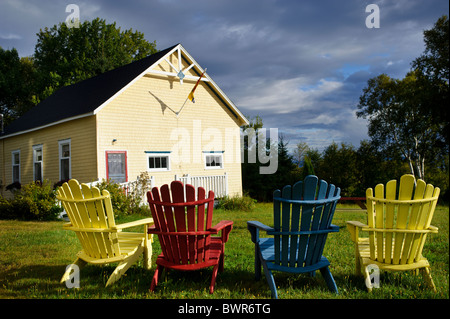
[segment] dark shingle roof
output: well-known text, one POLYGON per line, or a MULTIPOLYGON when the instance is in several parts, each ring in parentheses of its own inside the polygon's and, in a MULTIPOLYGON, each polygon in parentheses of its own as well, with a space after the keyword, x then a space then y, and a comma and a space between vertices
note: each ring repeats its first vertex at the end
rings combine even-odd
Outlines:
POLYGON ((11 123, 5 128, 3 136, 20 132, 43 126, 70 118, 94 112, 97 108, 166 54, 176 46, 172 46, 147 57, 104 73, 94 77, 60 89, 19 118, 11 123))

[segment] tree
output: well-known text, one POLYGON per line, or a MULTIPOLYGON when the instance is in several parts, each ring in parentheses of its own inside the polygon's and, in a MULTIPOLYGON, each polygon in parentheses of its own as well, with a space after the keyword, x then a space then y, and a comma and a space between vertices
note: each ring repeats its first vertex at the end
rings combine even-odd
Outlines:
POLYGON ((402 80, 392 79, 384 74, 369 80, 368 85, 363 91, 358 108, 357 116, 367 118, 369 122, 368 132, 375 146, 384 152, 387 160, 391 159, 397 151, 408 161, 411 173, 423 179, 425 175, 425 162, 439 158, 441 163, 445 163, 445 156, 448 152, 448 106, 449 66, 449 31, 448 16, 442 16, 436 23, 433 29, 424 32, 425 52, 412 63, 413 69, 402 80))
POLYGON ((5 50, 0 47, 0 114, 3 114, 4 120, 4 126, 12 120, 21 115, 31 107, 33 106, 33 95, 36 76, 36 71, 33 63, 33 59, 28 57, 20 58, 17 49, 5 50))
MULTIPOLYGON (((260 174, 259 170, 262 164, 257 153, 258 148, 259 150, 260 136, 257 131, 263 127, 263 122, 261 117, 257 116, 252 118, 248 116, 250 124, 242 127, 243 141, 243 155, 241 167, 242 171, 242 183, 244 192, 251 197, 260 201, 268 201, 267 195, 270 191, 270 187, 268 183, 264 183, 264 179, 266 176, 260 174)), ((266 141, 263 142, 267 145, 266 141)))
POLYGON ((292 156, 288 154, 287 142, 285 142, 283 136, 278 136, 278 142, 272 141, 272 136, 268 139, 264 134, 260 134, 258 130, 263 129, 263 122, 260 116, 250 119, 250 125, 242 127, 244 138, 243 147, 244 155, 241 167, 242 169, 242 178, 243 190, 251 197, 259 201, 271 201, 274 190, 279 189, 289 184, 293 184, 296 180, 297 174, 295 174, 296 165, 293 162, 292 156), (269 164, 276 157, 277 168, 275 172, 268 174, 261 173, 260 168, 269 165, 262 162, 260 151, 266 156, 270 158, 269 164))
POLYGON ((298 181, 296 174, 294 173, 297 167, 292 156, 288 153, 288 143, 285 139, 283 135, 280 135, 278 139, 278 150, 277 154, 278 158, 278 168, 273 177, 270 177, 273 187, 272 192, 277 189, 282 189, 286 185, 291 185, 298 181))
POLYGON ((373 144, 366 140, 360 141, 360 145, 356 152, 356 170, 354 171, 356 178, 355 191, 354 196, 364 196, 367 188, 376 186, 378 184, 384 184, 389 180, 393 179, 394 176, 400 176, 406 174, 409 170, 408 165, 403 162, 400 156, 391 156, 390 158, 386 158, 383 153, 378 150, 373 144))
POLYGON ((34 53, 35 63, 40 75, 39 99, 41 100, 49 96, 57 89, 63 86, 70 85, 140 59, 157 52, 155 42, 151 43, 145 40, 143 33, 131 29, 123 31, 115 23, 107 24, 105 20, 97 18, 92 21, 84 21, 79 28, 69 28, 64 22, 36 33, 38 38, 34 53))
POLYGON ((304 158, 304 163, 302 173, 302 179, 309 175, 316 175, 315 172, 315 171, 310 158, 309 157, 305 155, 304 158))
POLYGON ((318 149, 314 149, 308 148, 307 152, 306 150, 305 158, 308 158, 313 168, 316 168, 315 171, 321 166, 322 160, 321 154, 318 149))
POLYGON ((306 142, 298 142, 293 152, 293 160, 300 166, 302 162, 304 162, 306 159, 306 153, 308 152, 309 148, 309 147, 306 142))
POLYGON ((123 31, 114 23, 110 24, 98 18, 91 22, 87 21, 81 24, 79 28, 70 28, 64 23, 42 30, 38 33, 34 56, 20 58, 16 49, 4 50, 0 47, 0 111, 4 118, 4 124, 7 124, 21 115, 63 86, 70 85, 140 59, 157 52, 155 42, 149 42, 144 39, 144 34, 131 29, 123 31))
POLYGON ((356 160, 356 151, 351 144, 341 143, 340 148, 338 144, 334 142, 322 151, 322 159, 320 167, 316 170, 319 177, 340 187, 342 191, 342 196, 350 196, 354 195, 357 181, 356 160))
POLYGON ((433 154, 433 146, 439 132, 429 117, 424 117, 421 111, 421 102, 420 95, 416 93, 421 91, 420 83, 417 79, 416 72, 411 72, 402 80, 392 79, 384 74, 369 80, 368 85, 363 91, 358 108, 357 116, 368 119, 368 134, 375 146, 382 150, 387 158, 393 157, 396 152, 400 152, 405 159, 409 162, 411 173, 423 179, 425 174, 425 159, 433 154))
POLYGON ((435 125, 440 127, 441 133, 437 142, 445 143, 448 149, 449 142, 448 138, 449 124, 449 110, 448 106, 449 100, 449 23, 448 16, 445 15, 439 18, 432 29, 424 31, 425 50, 423 54, 413 61, 412 66, 417 72, 418 81, 420 81, 423 88, 422 92, 422 97, 421 110, 425 116, 430 116, 435 125))

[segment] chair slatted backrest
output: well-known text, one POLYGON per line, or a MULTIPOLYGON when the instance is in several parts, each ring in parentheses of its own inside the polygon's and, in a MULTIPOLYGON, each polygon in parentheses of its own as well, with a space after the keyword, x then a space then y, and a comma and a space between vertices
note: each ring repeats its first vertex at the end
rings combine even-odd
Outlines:
POLYGON ((275 263, 282 266, 293 267, 304 267, 316 264, 321 258, 326 239, 340 193, 340 189, 322 180, 319 182, 316 176, 311 175, 306 177, 304 181, 298 182, 292 186, 285 186, 281 191, 277 189, 274 193, 274 232, 267 232, 274 235, 275 253, 275 263))
POLYGON ((173 181, 169 189, 168 184, 161 186, 160 190, 155 186, 147 195, 156 230, 164 256, 171 262, 177 264, 195 264, 205 262, 209 260, 209 251, 211 238, 211 232, 207 231, 211 228, 214 202, 214 192, 210 190, 207 199, 205 189, 200 187, 196 190, 192 185, 186 184, 184 187, 182 182, 178 181, 173 181))
POLYGON ((417 184, 413 175, 403 175, 400 180, 399 188, 397 193, 397 180, 392 180, 385 184, 387 185, 379 184, 375 187, 375 195, 372 188, 367 189, 366 194, 368 214, 368 226, 375 230, 369 231, 370 259, 385 263, 396 265, 401 264, 410 264, 419 260, 420 258, 427 234, 420 230, 425 230, 430 226, 439 195, 440 189, 419 179, 417 184))
POLYGON ((75 180, 70 180, 59 187, 57 193, 57 197, 61 202, 70 220, 72 226, 70 229, 74 230, 82 246, 85 253, 90 257, 100 259, 120 256, 120 251, 117 232, 112 230, 111 227, 115 226, 115 222, 110 195, 107 190, 101 191, 95 187, 90 188, 87 184, 80 184, 75 180))

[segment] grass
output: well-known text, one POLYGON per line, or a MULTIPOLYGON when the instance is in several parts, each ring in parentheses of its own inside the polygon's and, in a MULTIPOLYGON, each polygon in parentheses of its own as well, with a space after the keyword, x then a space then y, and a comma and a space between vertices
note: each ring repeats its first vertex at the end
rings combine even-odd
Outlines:
MULTIPOLYGON (((62 222, 25 222, 0 220, 0 299, 7 299, 145 299, 261 299, 270 298, 270 290, 264 277, 259 281, 254 281, 254 249, 246 224, 247 220, 258 220, 268 225, 272 224, 272 204, 258 203, 251 212, 215 209, 213 223, 225 219, 234 220, 234 227, 226 246, 225 269, 223 273, 219 273, 214 294, 210 296, 208 289, 212 269, 206 269, 189 273, 173 271, 163 277, 155 292, 151 293, 149 289, 155 266, 149 271, 144 270, 142 259, 128 270, 125 276, 112 286, 105 289, 106 281, 116 265, 98 266, 89 265, 81 270, 79 289, 70 289, 59 282, 66 266, 74 261, 76 253, 82 249, 74 233, 62 230, 62 222)), ((363 278, 354 275, 354 247, 345 225, 346 220, 365 221, 365 213, 352 210, 336 212, 333 223, 340 227, 340 233, 329 234, 324 253, 331 262, 331 270, 339 290, 339 296, 329 292, 320 273, 313 277, 275 272, 275 280, 278 287, 279 298, 286 299, 449 299, 449 206, 438 206, 432 224, 439 228, 439 233, 428 236, 423 255, 431 262, 433 279, 437 288, 436 294, 425 286, 421 276, 416 276, 411 272, 393 273, 381 272, 380 289, 375 289, 371 294, 367 293, 363 278)), ((153 248, 153 261, 161 251, 156 239, 153 248)), ((131 216, 116 222, 123 223, 143 216, 131 216)), ((346 204, 340 208, 355 208, 346 204)))

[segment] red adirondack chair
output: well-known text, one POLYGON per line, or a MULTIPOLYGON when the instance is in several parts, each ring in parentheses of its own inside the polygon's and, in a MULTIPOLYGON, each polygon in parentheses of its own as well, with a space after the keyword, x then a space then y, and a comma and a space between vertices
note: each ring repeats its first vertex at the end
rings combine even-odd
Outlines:
POLYGON ((200 186, 197 190, 197 198, 195 188, 187 183, 184 187, 181 181, 173 181, 169 187, 166 183, 158 190, 157 186, 146 194, 154 221, 154 227, 148 229, 148 234, 157 234, 161 246, 162 252, 156 260, 157 268, 154 274, 150 289, 152 292, 157 285, 164 268, 185 271, 194 270, 214 266, 210 287, 210 293, 213 293, 218 270, 223 271, 224 261, 224 249, 233 225, 233 221, 222 221, 211 228, 214 202, 214 192, 210 190, 207 199, 205 189, 200 186), (218 234, 222 230, 220 237, 210 235, 218 234))

